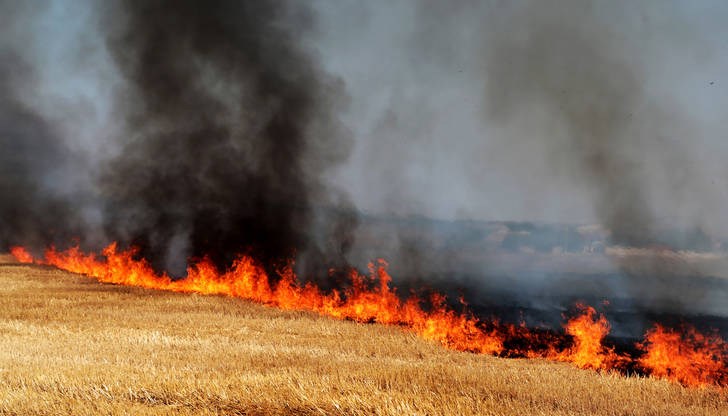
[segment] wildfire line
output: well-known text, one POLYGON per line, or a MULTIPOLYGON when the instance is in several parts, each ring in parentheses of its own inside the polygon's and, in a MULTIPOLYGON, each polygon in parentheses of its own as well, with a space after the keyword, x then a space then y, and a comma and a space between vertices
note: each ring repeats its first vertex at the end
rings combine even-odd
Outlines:
POLYGON ((633 367, 644 373, 678 382, 688 386, 728 386, 728 344, 717 334, 703 334, 688 325, 679 331, 656 324, 636 347, 643 353, 637 358, 619 354, 602 342, 610 330, 609 321, 589 305, 576 305, 580 313, 563 325, 567 336, 546 338, 527 328, 482 321, 467 312, 458 312, 447 306, 445 296, 435 293, 425 300, 413 295, 403 301, 390 285, 392 279, 387 272, 387 263, 382 260, 369 264, 369 276, 350 270, 350 287, 325 293, 312 283, 300 284, 290 265, 279 271, 280 279, 273 285, 264 270, 250 257, 240 256, 226 272, 220 272, 209 260, 203 260, 190 265, 185 279, 173 280, 168 275, 156 273, 146 261, 138 258, 134 249, 120 251, 115 243, 104 249, 101 256, 83 252, 77 247, 62 251, 47 249, 44 260, 36 260, 22 247, 12 247, 11 254, 20 262, 52 265, 70 272, 84 274, 102 282, 178 292, 227 295, 289 310, 311 311, 335 318, 405 327, 426 339, 437 341, 449 349, 502 356, 537 357, 572 363, 580 368, 599 370, 622 370, 633 367), (571 342, 562 342, 570 336, 571 342))

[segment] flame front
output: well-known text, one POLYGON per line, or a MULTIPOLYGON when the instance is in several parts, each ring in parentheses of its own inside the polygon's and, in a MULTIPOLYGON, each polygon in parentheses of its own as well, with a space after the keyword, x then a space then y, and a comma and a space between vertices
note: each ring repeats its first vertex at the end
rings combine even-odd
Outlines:
POLYGON ((46 263, 71 272, 85 274, 103 282, 179 292, 191 292, 205 294, 221 294, 250 300, 284 309, 311 311, 341 319, 349 319, 360 322, 371 322, 408 327, 426 339, 435 340, 453 349, 493 354, 503 351, 502 340, 496 332, 487 332, 481 328, 479 320, 467 314, 458 314, 446 307, 443 297, 434 295, 431 304, 432 308, 425 310, 420 299, 412 297, 405 301, 401 300, 390 286, 391 279, 386 270, 387 264, 382 260, 370 265, 370 276, 364 276, 355 271, 350 272, 351 287, 343 291, 334 290, 330 293, 324 293, 313 284, 299 285, 292 268, 288 267, 281 272, 281 278, 275 287, 271 287, 267 274, 249 257, 241 255, 228 272, 221 273, 207 260, 189 266, 186 279, 174 280, 164 274, 158 275, 145 260, 135 260, 135 250, 118 251, 116 244, 112 244, 103 250, 104 260, 93 254, 84 254, 77 247, 61 252, 51 249, 45 252, 46 263))
POLYGON ((687 385, 702 385, 711 384, 728 385, 728 344, 716 334, 705 335, 698 332, 695 328, 687 326, 681 331, 666 328, 658 324, 646 333, 644 342, 639 344, 646 354, 639 359, 640 365, 648 370, 654 375, 675 380, 687 385))
MULTIPOLYGON (((466 312, 459 313, 448 307, 444 295, 434 294, 425 301, 413 295, 404 301, 390 285, 391 278, 387 271, 387 263, 382 260, 369 264, 369 276, 351 270, 349 288, 325 293, 312 283, 300 284, 290 264, 279 272, 280 278, 274 286, 261 266, 248 256, 240 256, 228 271, 222 273, 208 260, 199 261, 188 268, 186 279, 175 280, 164 274, 157 274, 146 261, 136 259, 137 251, 132 249, 119 251, 114 243, 103 250, 103 256, 83 253, 78 247, 63 251, 48 249, 43 262, 71 272, 88 275, 102 282, 178 292, 225 295, 249 300, 283 309, 310 311, 340 319, 396 325, 409 329, 426 339, 436 341, 450 349, 505 356, 537 357, 572 363, 578 367, 599 370, 638 368, 649 374, 691 386, 711 385, 728 386, 728 346, 717 334, 707 336, 688 326, 682 333, 657 325, 646 333, 645 340, 636 346, 644 353, 638 359, 619 354, 602 343, 610 330, 609 322, 591 306, 577 304, 578 314, 565 324, 565 336, 547 336, 530 330, 524 326, 500 325, 496 322, 483 322, 466 312)), ((11 252, 20 262, 33 263, 33 258, 23 247, 14 247, 11 252)))

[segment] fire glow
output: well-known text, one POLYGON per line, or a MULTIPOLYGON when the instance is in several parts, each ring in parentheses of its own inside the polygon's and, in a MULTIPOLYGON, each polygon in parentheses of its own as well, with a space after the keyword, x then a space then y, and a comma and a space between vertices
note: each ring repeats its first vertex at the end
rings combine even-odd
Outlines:
POLYGON ((52 265, 70 272, 88 275, 102 282, 178 292, 225 295, 248 300, 283 309, 309 311, 339 319, 395 325, 409 329, 426 339, 436 341, 449 349, 508 357, 542 358, 572 363, 577 367, 603 371, 637 369, 643 373, 678 382, 688 386, 728 386, 728 344, 716 334, 703 334, 688 325, 679 331, 656 324, 637 345, 639 357, 618 353, 603 342, 610 330, 609 321, 589 305, 577 305, 579 313, 564 325, 566 335, 548 337, 523 327, 483 321, 466 312, 458 312, 447 306, 444 295, 434 294, 428 299, 421 299, 414 295, 403 301, 390 285, 392 279, 387 272, 387 263, 382 260, 371 264, 368 277, 351 269, 349 288, 324 292, 312 283, 300 284, 290 265, 280 270, 278 282, 273 284, 263 269, 250 257, 240 256, 226 272, 220 272, 210 261, 202 260, 189 266, 186 279, 175 280, 166 275, 156 273, 146 261, 137 259, 135 249, 119 251, 116 244, 110 244, 100 255, 83 253, 78 247, 59 252, 52 248, 46 251, 44 260, 36 260, 22 247, 11 248, 11 254, 20 262, 52 265), (510 347, 517 338, 519 347, 510 347))

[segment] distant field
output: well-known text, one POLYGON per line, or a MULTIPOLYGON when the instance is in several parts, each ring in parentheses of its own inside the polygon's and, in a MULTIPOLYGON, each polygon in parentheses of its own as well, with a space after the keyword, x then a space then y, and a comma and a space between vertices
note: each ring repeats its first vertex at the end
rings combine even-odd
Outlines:
POLYGON ((450 351, 396 328, 339 321, 307 313, 281 311, 226 297, 179 294, 103 284, 90 279, 49 268, 14 264, 8 256, 0 256, 0 415, 193 414, 314 414, 571 415, 728 415, 728 392, 711 389, 689 389, 664 381, 583 371, 568 365, 537 360, 511 360, 450 351))

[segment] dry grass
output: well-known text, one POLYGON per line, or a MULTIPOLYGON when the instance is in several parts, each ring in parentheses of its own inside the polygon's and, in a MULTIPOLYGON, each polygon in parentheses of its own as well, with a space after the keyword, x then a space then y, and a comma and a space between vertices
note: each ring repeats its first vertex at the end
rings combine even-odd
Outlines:
POLYGON ((338 321, 306 313, 284 312, 234 299, 158 292, 96 283, 90 279, 52 269, 9 264, 7 258, 0 258, 0 414, 36 415, 57 414, 140 414, 383 414, 572 415, 591 414, 616 415, 728 415, 728 394, 712 389, 686 389, 668 382, 581 371, 562 364, 533 360, 511 360, 449 351, 395 328, 338 321))

